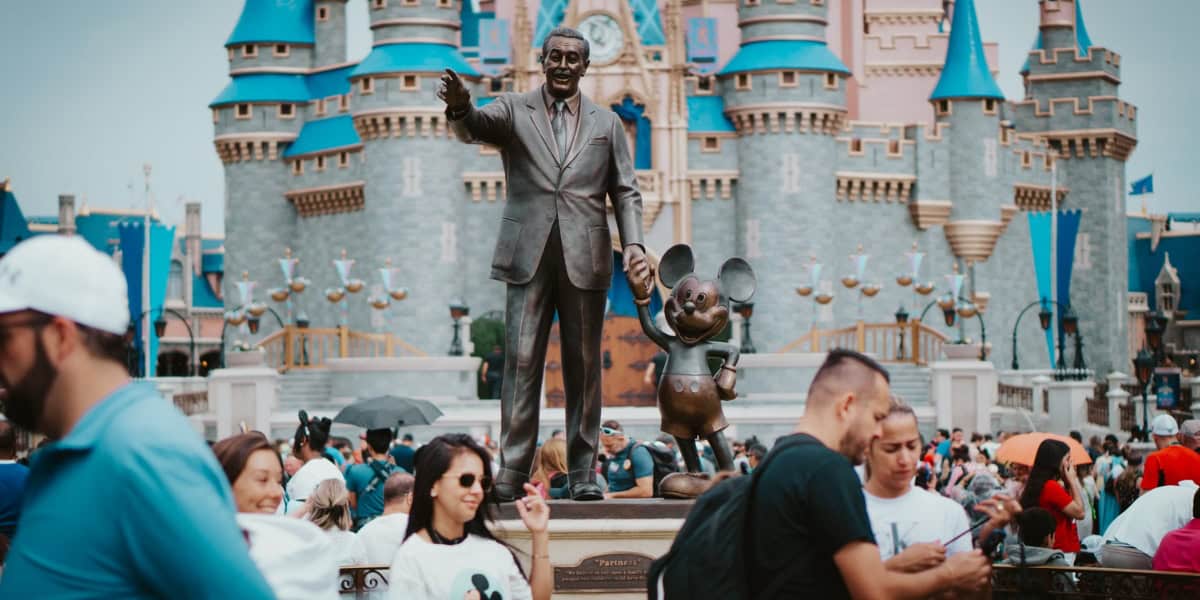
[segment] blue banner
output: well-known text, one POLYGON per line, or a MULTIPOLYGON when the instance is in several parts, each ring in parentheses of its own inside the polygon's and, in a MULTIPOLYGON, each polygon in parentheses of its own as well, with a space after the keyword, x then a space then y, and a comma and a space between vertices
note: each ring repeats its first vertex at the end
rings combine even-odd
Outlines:
MULTIPOLYGON (((1030 235, 1039 299, 1049 299, 1051 295, 1051 277, 1052 213, 1048 212, 1031 212, 1027 213, 1030 230, 1030 235)), ((1052 366, 1055 362, 1055 350, 1052 331, 1048 329, 1045 333, 1049 362, 1052 366)))
POLYGON ((505 19, 484 19, 479 22, 479 36, 478 41, 480 59, 485 63, 508 63, 510 58, 511 44, 510 40, 509 21, 505 19))
POLYGON ((688 19, 687 32, 687 61, 695 63, 715 63, 718 57, 717 32, 716 19, 709 17, 694 17, 688 19))
POLYGON ((1130 195, 1136 195, 1151 194, 1154 192, 1153 185, 1153 174, 1132 182, 1130 195))
MULTIPOLYGON (((146 309, 143 305, 143 287, 142 266, 145 244, 145 236, 142 221, 122 223, 119 226, 120 247, 122 254, 122 269, 127 279, 131 318, 136 328, 135 347, 139 353, 139 370, 144 368, 146 358, 142 354, 144 341, 143 320, 138 318, 146 309)), ((175 227, 167 227, 157 222, 152 222, 151 229, 149 272, 150 309, 149 320, 151 324, 149 354, 151 359, 149 372, 143 375, 154 376, 157 371, 158 340, 152 326, 153 321, 159 318, 165 298, 175 227)))
POLYGON ((1076 238, 1079 227, 1082 212, 1078 210, 1059 211, 1057 226, 1057 264, 1056 268, 1057 286, 1057 300, 1060 304, 1059 317, 1059 327, 1063 326, 1061 320, 1062 306, 1070 306, 1070 288, 1075 249, 1076 238))

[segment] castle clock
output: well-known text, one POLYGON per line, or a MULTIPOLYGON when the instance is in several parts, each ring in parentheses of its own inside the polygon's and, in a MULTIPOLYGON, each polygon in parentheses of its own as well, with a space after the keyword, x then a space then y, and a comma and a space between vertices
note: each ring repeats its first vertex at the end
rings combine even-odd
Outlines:
POLYGON ((596 13, 587 17, 579 24, 578 29, 587 39, 590 45, 590 59, 592 63, 604 65, 612 62, 620 56, 624 43, 624 33, 620 25, 612 16, 602 13, 596 13))

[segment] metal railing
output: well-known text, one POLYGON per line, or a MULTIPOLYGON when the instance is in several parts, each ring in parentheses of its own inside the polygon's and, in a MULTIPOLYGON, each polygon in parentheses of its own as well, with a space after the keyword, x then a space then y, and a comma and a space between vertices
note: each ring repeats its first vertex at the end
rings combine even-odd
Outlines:
POLYGON ((991 599, 996 600, 1023 600, 1037 598, 1148 600, 1195 598, 1200 597, 1200 574, 1114 569, 1095 567, 1057 567, 1053 566, 1023 567, 1011 565, 993 565, 991 599))
POLYGON ((1120 427, 1121 431, 1132 431, 1136 423, 1136 407, 1130 402, 1119 406, 1120 414, 1120 427))
POLYGON ((390 334, 352 331, 342 327, 318 329, 288 326, 265 337, 257 345, 266 351, 266 365, 276 365, 281 370, 322 368, 331 358, 347 358, 392 357, 397 355, 397 350, 408 356, 426 356, 423 351, 390 334))
POLYGON ((357 565, 340 567, 338 589, 340 595, 352 595, 356 598, 365 598, 377 596, 379 592, 387 589, 388 581, 388 571, 391 565, 357 565))
POLYGON ((1028 387, 1019 386, 1000 383, 998 386, 998 399, 997 404, 1000 406, 1033 412, 1033 389, 1028 387))
POLYGON ((1087 417, 1088 423, 1104 427, 1108 427, 1109 423, 1109 406, 1107 397, 1101 395, 1099 396, 1095 395, 1086 399, 1087 417))
POLYGON ((916 319, 903 324, 889 323, 866 323, 860 320, 854 325, 846 328, 823 330, 813 330, 783 347, 779 352, 827 352, 832 349, 849 349, 871 354, 882 362, 903 363, 925 365, 941 358, 943 345, 949 340, 946 335, 916 319), (903 334, 903 353, 901 353, 901 338, 903 334))

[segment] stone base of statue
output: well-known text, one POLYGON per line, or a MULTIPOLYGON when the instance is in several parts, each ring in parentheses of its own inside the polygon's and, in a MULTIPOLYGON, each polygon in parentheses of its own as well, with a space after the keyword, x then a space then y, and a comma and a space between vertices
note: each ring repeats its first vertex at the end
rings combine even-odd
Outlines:
MULTIPOLYGON (((692 505, 692 501, 657 499, 612 500, 590 503, 551 500, 550 554, 554 572, 554 599, 630 600, 646 598, 646 577, 651 561, 666 553, 692 505)), ((513 504, 504 504, 497 518, 497 535, 518 549, 527 572, 530 567, 530 536, 521 523, 513 504)))

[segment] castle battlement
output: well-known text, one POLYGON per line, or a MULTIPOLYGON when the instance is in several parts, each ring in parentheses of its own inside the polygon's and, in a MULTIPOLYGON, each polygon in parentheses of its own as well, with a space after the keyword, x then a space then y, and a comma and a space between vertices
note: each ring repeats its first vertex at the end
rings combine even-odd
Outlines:
POLYGON ((834 135, 843 128, 846 114, 844 107, 829 105, 810 105, 786 102, 745 105, 728 108, 726 113, 735 126, 739 135, 791 133, 815 133, 827 135, 834 135))
POLYGON ((1119 84, 1121 56, 1117 53, 1098 46, 1094 46, 1086 51, 1075 48, 1033 49, 1028 53, 1029 80, 1045 80, 1047 75, 1073 76, 1090 75, 1103 77, 1119 84))
POLYGON ((288 133, 238 133, 214 137, 214 144, 218 154, 224 164, 248 161, 278 160, 280 147, 296 139, 296 134, 288 133))
POLYGON ((443 110, 436 107, 402 108, 377 109, 354 114, 354 127, 363 140, 406 137, 411 138, 421 137, 428 138, 450 138, 454 135, 449 126, 443 110))

